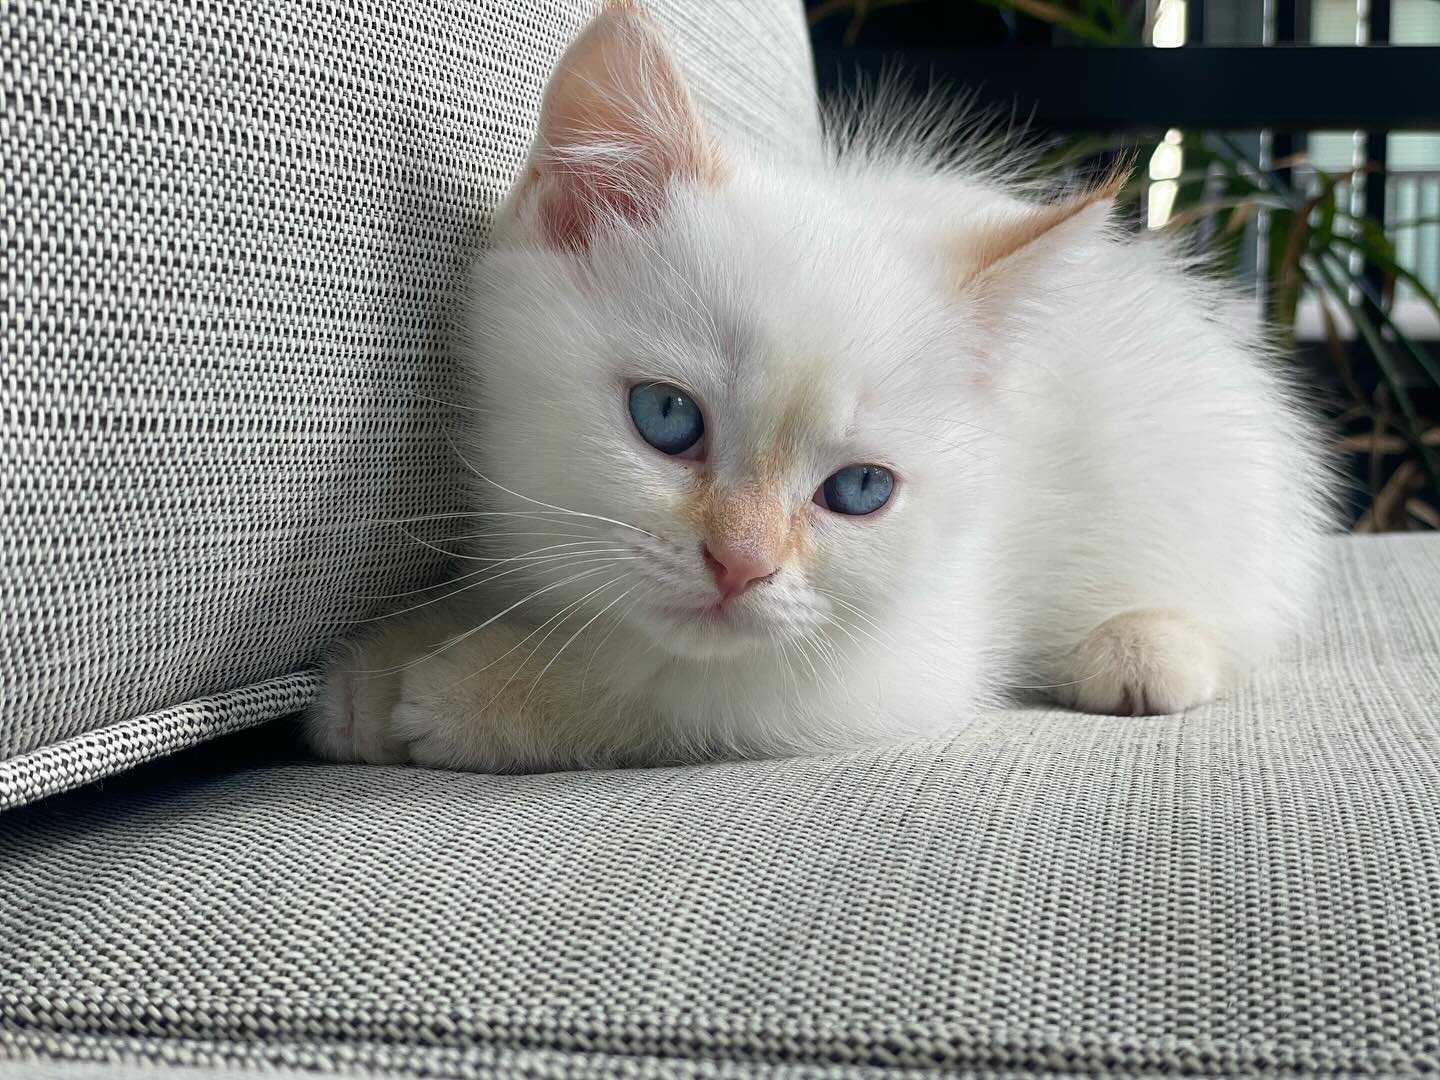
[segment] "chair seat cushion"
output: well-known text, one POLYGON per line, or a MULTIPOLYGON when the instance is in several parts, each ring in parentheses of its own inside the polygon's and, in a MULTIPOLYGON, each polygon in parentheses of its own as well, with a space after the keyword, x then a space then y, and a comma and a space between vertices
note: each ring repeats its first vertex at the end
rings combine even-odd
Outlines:
POLYGON ((532 1075, 837 1075, 873 1069, 1116 1073, 1406 1072, 1440 1070, 1440 539, 1396 537, 1337 542, 1335 583, 1319 626, 1298 654, 1260 674, 1220 704, 1168 719, 1094 717, 1034 706, 972 720, 947 740, 819 758, 664 769, 509 777, 212 756, 206 764, 61 796, 0 818, 0 1057, 377 1070, 415 1076, 526 1072, 532 1075))

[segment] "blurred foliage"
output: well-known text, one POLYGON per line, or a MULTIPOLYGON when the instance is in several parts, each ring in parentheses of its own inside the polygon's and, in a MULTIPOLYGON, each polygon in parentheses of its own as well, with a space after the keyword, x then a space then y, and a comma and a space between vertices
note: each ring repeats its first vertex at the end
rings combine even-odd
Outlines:
MULTIPOLYGON (((1440 321, 1440 298, 1399 261, 1393 237, 1383 223, 1365 215, 1352 193, 1373 170, 1368 164, 1338 173, 1318 168, 1301 154, 1263 166, 1252 149, 1221 133, 1183 133, 1184 163, 1166 230, 1185 232, 1216 266, 1258 286, 1275 339, 1283 355, 1297 357, 1296 315, 1303 296, 1314 300, 1324 328, 1323 352, 1334 372, 1336 391, 1331 411, 1339 433, 1331 448, 1350 464, 1349 474, 1364 492, 1354 525, 1358 532, 1440 527, 1440 356, 1434 343, 1414 340, 1395 319, 1396 286, 1406 284, 1411 302, 1426 306, 1440 321)), ((1142 39, 1144 5, 1113 0, 968 0, 969 4, 1002 8, 1052 25, 1079 42, 1100 45, 1138 44, 1142 39)), ((1135 153, 1142 163, 1150 160, 1164 133, 1148 138, 1068 137, 1039 158, 1039 169, 1061 175, 1119 153, 1135 153)), ((857 42, 867 19, 886 8, 919 7, 919 0, 814 0, 810 8, 812 24, 845 19, 844 41, 857 42)), ((1140 171, 1122 195, 1138 211, 1149 179, 1140 171)), ((1402 223, 1407 226, 1433 223, 1435 218, 1402 223)))

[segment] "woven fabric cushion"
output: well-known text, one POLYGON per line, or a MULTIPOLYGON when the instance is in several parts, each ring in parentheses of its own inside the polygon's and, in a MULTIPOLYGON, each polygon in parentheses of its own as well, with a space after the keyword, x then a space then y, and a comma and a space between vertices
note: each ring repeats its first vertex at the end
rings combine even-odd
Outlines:
POLYGON ((1317 634, 1300 655, 1257 677, 1223 703, 1174 718, 1093 717, 1033 707, 977 720, 949 740, 844 756, 645 771, 506 777, 297 763, 213 769, 120 791, 77 793, 0 817, 0 1047, 14 1057, 387 1069, 410 1075, 710 1075, 839 1076, 866 1067, 1118 1073, 1414 1072, 1440 1069, 1440 604, 1440 538, 1337 540, 1334 591, 1317 634))
MULTIPOLYGON (((356 2, 148 0, 122 4, 32 0, 0 4, 0 204, 6 217, 0 245, 0 446, 0 806, 21 802, 223 731, 294 711, 315 691, 306 668, 324 642, 394 594, 436 577, 436 555, 381 521, 455 509, 455 458, 445 438, 454 393, 445 346, 460 283, 527 148, 546 75, 598 0, 356 2)), ((711 123, 722 130, 782 145, 816 136, 813 78, 800 0, 653 0, 711 123)))

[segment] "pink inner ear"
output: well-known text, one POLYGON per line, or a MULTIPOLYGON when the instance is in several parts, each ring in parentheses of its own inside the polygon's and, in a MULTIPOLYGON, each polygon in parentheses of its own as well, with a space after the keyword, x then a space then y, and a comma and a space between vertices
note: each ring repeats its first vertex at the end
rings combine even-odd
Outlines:
MULTIPOLYGON (((606 216, 617 216, 634 225, 648 225, 657 216, 664 199, 665 183, 663 177, 636 174, 623 177, 612 176, 603 168, 568 163, 557 167, 551 179, 540 186, 538 210, 544 242, 553 248, 577 252, 588 250, 593 237, 606 216)), ((638 158, 646 153, 637 146, 633 153, 638 158)))
POLYGON ((590 238, 594 233, 602 213, 602 206, 595 200, 585 197, 585 183, 550 183, 541 185, 538 210, 544 242, 552 248, 577 252, 588 250, 590 238))
POLYGON ((543 240, 555 249, 586 251, 606 218, 618 217, 634 225, 650 224, 661 211, 670 181, 679 178, 697 179, 704 174, 705 151, 695 115, 678 72, 655 28, 643 14, 631 7, 611 5, 597 17, 561 59, 546 91, 531 176, 538 182, 538 215, 543 240))

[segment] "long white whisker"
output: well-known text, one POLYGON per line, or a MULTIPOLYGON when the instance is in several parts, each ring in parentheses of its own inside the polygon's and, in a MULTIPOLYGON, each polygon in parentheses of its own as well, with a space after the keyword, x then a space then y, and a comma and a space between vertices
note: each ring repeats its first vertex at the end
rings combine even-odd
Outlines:
MULTIPOLYGON (((908 662, 919 662, 908 656, 894 643, 875 636, 859 624, 851 624, 851 628, 881 649, 889 653, 892 657, 899 658, 908 662)), ((933 666, 926 664, 925 666, 933 671, 933 666)))
MULTIPOLYGON (((474 588, 487 584, 511 574, 533 569, 530 565, 523 564, 482 579, 475 581, 437 597, 384 615, 355 620, 356 624, 375 622, 405 614, 448 599, 474 588)), ((567 566, 590 565, 596 563, 607 563, 619 561, 634 561, 637 557, 625 557, 583 558, 578 555, 566 555, 567 559, 573 557, 575 561, 565 564, 567 566)), ((484 571, 489 572, 494 567, 486 567, 484 571)))
POLYGON ((506 493, 525 502, 553 511, 601 521, 638 532, 658 541, 659 537, 648 531, 628 523, 600 515, 578 511, 539 500, 523 495, 490 478, 476 468, 463 454, 449 437, 447 432, 447 440, 464 465, 478 478, 506 493))
POLYGON ((497 566, 515 562, 542 562, 562 559, 572 555, 603 553, 626 553, 634 549, 610 541, 612 546, 604 547, 587 546, 602 542, 602 538, 591 538, 581 541, 563 544, 549 545, 528 552, 510 556, 470 556, 470 560, 495 564, 469 573, 482 573, 497 566), (584 548, 580 551, 564 551, 572 548, 584 548))
MULTIPOLYGON (((841 631, 859 648, 864 649, 864 643, 859 640, 852 631, 852 627, 842 621, 832 612, 827 617, 828 624, 834 626, 841 631)), ((860 628, 856 627, 854 629, 858 630, 860 628)))
POLYGON ((422 538, 403 526, 397 526, 400 532, 413 542, 451 558, 465 558, 463 555, 441 547, 436 544, 422 538))
POLYGON ((790 659, 788 650, 785 640, 771 627, 768 632, 773 644, 777 647, 777 653, 788 676, 798 699, 801 695, 799 682, 790 659))
POLYGON ((796 648, 797 653, 810 671, 812 677, 817 685, 821 682, 820 676, 811 659, 809 653, 804 647, 802 643, 799 639, 794 639, 793 642, 796 648))
POLYGON ((996 685, 1009 689, 1044 690, 1061 688, 1078 685, 1088 682, 1104 674, 1105 668, 1100 668, 1091 674, 1078 679, 1063 682, 1048 684, 1027 684, 997 683, 996 685))
POLYGON ((843 684, 845 681, 840 670, 835 646, 817 628, 815 632, 805 635, 805 640, 809 641, 814 647, 817 655, 827 669, 834 677, 837 683, 843 684))
POLYGON ((831 601, 837 604, 866 623, 880 633, 886 633, 883 627, 870 616, 834 593, 826 593, 831 601))
MULTIPOLYGON (((405 528, 400 527, 401 531, 410 539, 424 546, 452 558, 467 561, 477 561, 488 562, 495 560, 491 557, 470 555, 440 547, 436 544, 420 537, 405 528)), ((594 536, 589 538, 588 542, 595 543, 604 541, 604 536, 594 536)))
POLYGON ((856 632, 892 657, 909 664, 920 664, 927 673, 933 673, 935 669, 934 665, 909 655, 895 644, 882 640, 869 632, 861 625, 844 622, 833 610, 827 617, 830 624, 840 629, 859 647, 863 648, 863 644, 854 636, 856 632))
MULTIPOLYGON (((453 577, 442 583, 394 594, 357 597, 363 600, 392 600, 422 594, 446 587, 477 576, 490 573, 498 568, 499 564, 518 562, 529 564, 553 562, 583 556, 623 553, 631 549, 622 547, 590 548, 580 551, 570 551, 559 554, 545 555, 536 554, 555 548, 580 546, 595 543, 595 539, 590 539, 578 544, 554 545, 549 548, 537 549, 533 552, 501 559, 485 560, 497 564, 482 567, 453 577)), ((375 618, 387 618, 392 616, 384 615, 375 618)), ((475 586, 488 582, 475 582, 475 586)))
MULTIPOLYGON (((445 543, 469 540, 503 539, 508 540, 525 537, 530 538, 541 537, 553 539, 569 539, 596 542, 605 538, 604 534, 579 534, 546 530, 533 530, 511 531, 504 529, 493 529, 486 531, 460 534, 434 539, 438 543, 445 543)), ((594 528, 598 530, 598 526, 587 526, 594 528)))
POLYGON ((879 646, 887 650, 893 655, 902 655, 904 651, 895 643, 893 635, 867 614, 834 594, 826 593, 830 600, 874 630, 873 635, 860 624, 854 624, 854 628, 879 646))
POLYGON ((428 395, 416 393, 412 393, 412 398, 418 400, 431 402, 452 408, 466 411, 483 412, 483 410, 476 407, 454 402, 428 395))
MULTIPOLYGON (((534 658, 547 640, 587 599, 625 577, 623 574, 608 581, 576 600, 568 604, 544 624, 555 623, 540 639, 526 657, 510 675, 496 693, 484 707, 488 709, 505 691, 534 658)), ((528 692, 525 701, 529 700, 528 692)))
POLYGON ((479 624, 451 637, 432 650, 404 664, 385 669, 357 670, 355 674, 394 674, 428 661, 463 642, 530 601, 553 590, 605 571, 603 566, 583 571, 535 591, 479 624))
MULTIPOLYGON (((611 627, 592 650, 583 673, 580 695, 583 698, 588 679, 588 673, 596 656, 617 630, 623 623, 626 617, 639 603, 644 595, 639 594, 625 609, 618 613, 614 622, 611 627)), ((640 586, 634 586, 629 592, 635 592, 640 586)))
MULTIPOLYGON (((369 524, 396 525, 412 524, 440 520, 451 520, 463 518, 492 517, 507 517, 548 521, 573 516, 585 516, 572 511, 559 510, 553 511, 495 511, 470 511, 429 515, 395 519, 370 519, 369 524)), ((567 521, 566 524, 575 527, 598 528, 583 521, 567 521)))
MULTIPOLYGON (((634 590, 634 586, 622 593, 589 619, 562 645, 541 670, 532 683, 530 690, 521 705, 522 712, 543 678, 562 653, 587 629, 597 620, 634 590)), ((605 587, 623 579, 623 576, 607 583, 605 587)))
MULTIPOLYGON (((493 667, 511 655, 557 620, 562 619, 600 589, 597 589, 567 604, 536 627, 528 634, 504 653, 482 666, 469 673, 446 688, 447 692, 465 683, 493 667)), ((521 667, 534 655, 533 650, 521 667)), ((508 678, 506 684, 501 688, 502 692, 509 683, 508 678)), ((603 589, 613 581, 599 587, 603 589)), ((496 699, 492 697, 491 704, 496 699)), ((536 645, 543 644, 543 640, 536 645)))
POLYGON ((522 639, 505 652, 488 663, 470 673, 446 689, 451 689, 464 683, 488 670, 511 655, 523 646, 557 619, 561 618, 581 601, 574 601, 563 607, 557 612, 534 629, 522 639))
POLYGON ((559 582, 554 582, 542 589, 537 589, 529 595, 517 600, 497 615, 493 615, 477 626, 473 626, 460 634, 452 634, 429 652, 424 652, 413 660, 387 668, 352 668, 350 675, 394 675, 432 660, 488 626, 541 594, 603 571, 603 566, 592 570, 584 570, 559 582))

